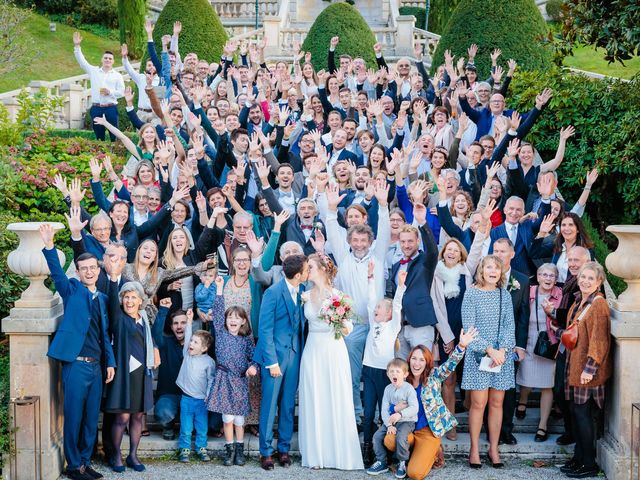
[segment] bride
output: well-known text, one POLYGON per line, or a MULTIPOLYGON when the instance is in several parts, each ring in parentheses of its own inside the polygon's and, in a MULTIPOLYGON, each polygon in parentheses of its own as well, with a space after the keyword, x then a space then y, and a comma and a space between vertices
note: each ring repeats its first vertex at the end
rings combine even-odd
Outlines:
MULTIPOLYGON (((313 282, 313 288, 304 294, 304 313, 308 322, 309 332, 302 355, 300 370, 299 405, 299 445, 303 466, 315 468, 334 468, 344 470, 363 469, 359 438, 355 421, 348 353, 343 338, 335 339, 333 328, 317 317, 322 303, 336 291, 331 284, 338 270, 328 257, 314 254, 309 257, 309 281, 313 282)), ((344 335, 349 334, 353 327, 350 321, 343 330, 344 335)))

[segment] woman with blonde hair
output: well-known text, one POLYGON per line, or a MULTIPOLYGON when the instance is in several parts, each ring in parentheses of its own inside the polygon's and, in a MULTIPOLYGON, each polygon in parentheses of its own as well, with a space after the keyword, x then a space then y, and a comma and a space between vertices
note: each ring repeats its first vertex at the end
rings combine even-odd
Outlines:
MULTIPOLYGON (((490 230, 490 216, 492 212, 491 204, 480 212, 483 219, 475 236, 469 253, 458 239, 449 239, 444 245, 439 254, 439 260, 435 270, 431 291, 431 296, 434 300, 434 308, 438 322, 439 342, 439 359, 441 363, 445 362, 454 349, 462 328, 462 303, 467 289, 471 287, 476 269, 481 259, 483 244, 490 230)), ((443 383, 442 390, 442 396, 445 404, 450 411, 455 411, 455 388, 457 377, 454 370, 443 383)), ((457 440, 456 428, 454 427, 445 434, 449 440, 457 440)))
POLYGON ((470 448, 469 463, 470 468, 477 469, 481 468, 479 441, 485 407, 489 405, 488 421, 489 441, 490 445, 487 459, 494 468, 500 468, 504 466, 500 459, 498 445, 502 420, 502 407, 505 391, 515 387, 514 359, 511 353, 515 345, 515 328, 513 308, 510 293, 505 289, 506 281, 503 263, 496 255, 488 255, 481 260, 477 270, 475 284, 466 291, 462 304, 463 326, 465 330, 475 327, 478 331, 478 337, 469 348, 469 354, 464 364, 462 388, 471 392, 471 407, 469 413, 470 448))

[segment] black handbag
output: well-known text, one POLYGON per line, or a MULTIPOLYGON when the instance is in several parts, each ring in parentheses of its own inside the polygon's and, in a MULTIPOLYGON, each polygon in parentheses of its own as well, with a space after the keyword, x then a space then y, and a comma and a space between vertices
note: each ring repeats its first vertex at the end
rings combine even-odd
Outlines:
POLYGON ((534 354, 541 357, 552 360, 556 358, 559 345, 559 342, 555 343, 552 343, 546 329, 541 331, 539 327, 538 308, 538 293, 536 289, 535 298, 536 326, 538 331, 538 335, 534 349, 534 354))

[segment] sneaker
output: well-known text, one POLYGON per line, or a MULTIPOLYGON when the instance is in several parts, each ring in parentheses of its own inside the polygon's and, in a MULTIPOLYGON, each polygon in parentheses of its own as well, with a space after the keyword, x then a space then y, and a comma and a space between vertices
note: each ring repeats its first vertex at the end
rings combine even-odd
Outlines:
POLYGON ((189 462, 191 450, 188 448, 184 448, 180 450, 179 457, 178 456, 179 461, 183 463, 187 463, 189 462))
POLYGON ((167 427, 163 428, 162 433, 162 438, 167 441, 170 441, 175 440, 176 436, 175 432, 173 428, 173 427, 168 426, 170 427, 167 427))
POLYGON ((596 465, 590 467, 584 465, 577 468, 570 472, 566 473, 566 476, 570 478, 585 478, 596 477, 599 475, 600 471, 599 467, 596 465))
POLYGON ((389 471, 388 465, 379 461, 376 461, 371 467, 366 470, 367 474, 376 476, 387 472, 389 471))
POLYGON ((406 471, 406 466, 405 461, 400 461, 396 470, 395 475, 396 478, 401 479, 405 478, 407 474, 406 471))
POLYGON ((201 447, 203 448, 198 449, 197 455, 200 460, 204 462, 208 462, 210 461, 210 457, 205 447, 201 447))

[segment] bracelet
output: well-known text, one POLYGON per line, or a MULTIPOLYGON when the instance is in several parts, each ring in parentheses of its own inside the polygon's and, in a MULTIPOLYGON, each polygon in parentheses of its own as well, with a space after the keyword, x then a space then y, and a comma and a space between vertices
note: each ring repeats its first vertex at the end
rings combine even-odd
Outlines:
POLYGON ((591 187, 589 186, 585 186, 583 190, 586 191, 590 191, 591 189, 591 187))

